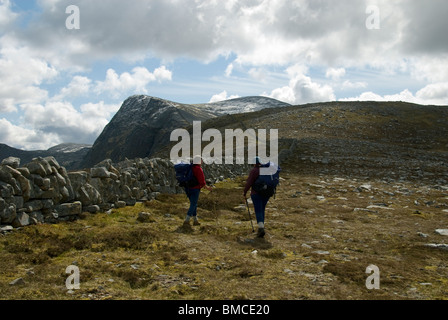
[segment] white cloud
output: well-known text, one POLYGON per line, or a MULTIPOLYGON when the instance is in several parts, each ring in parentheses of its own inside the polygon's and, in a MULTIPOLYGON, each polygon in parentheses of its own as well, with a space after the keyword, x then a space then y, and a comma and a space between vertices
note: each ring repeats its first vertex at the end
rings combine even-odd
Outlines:
POLYGON ((234 95, 228 96, 227 91, 224 91, 220 93, 213 96, 212 97, 209 102, 210 103, 222 101, 238 98, 240 97, 238 95, 234 95))
POLYGON ((343 68, 328 68, 326 72, 326 78, 329 78, 333 80, 338 80, 346 75, 346 70, 343 68))
MULTIPOLYGON (((112 114, 118 110, 119 106, 105 104, 103 101, 96 104, 91 103, 85 104, 80 107, 81 111, 76 110, 70 102, 50 101, 45 104, 33 104, 20 106, 24 112, 24 122, 35 130, 41 132, 45 132, 59 138, 59 141, 68 142, 87 143, 92 144, 108 123, 112 114)), ((42 136, 42 141, 46 138, 42 136)))
POLYGON ((248 72, 249 75, 254 79, 258 81, 266 81, 267 75, 267 73, 265 69, 261 68, 251 68, 248 72))
POLYGON ((360 96, 352 98, 347 98, 339 99, 339 101, 394 101, 398 101, 415 102, 416 99, 412 93, 407 89, 397 94, 387 95, 382 96, 371 91, 362 93, 360 96))
POLYGON ((10 0, 0 0, 0 28, 5 28, 9 25, 17 18, 17 14, 11 11, 11 4, 10 0))
POLYGON ((409 61, 410 69, 412 77, 418 80, 427 81, 436 83, 439 82, 443 82, 448 80, 448 54, 444 54, 437 57, 427 56, 429 55, 414 58, 409 61))
POLYGON ((45 61, 34 57, 31 49, 19 46, 10 38, 6 36, 0 39, 0 112, 8 112, 17 111, 17 105, 24 103, 40 103, 48 97, 48 92, 40 87, 44 82, 53 80, 59 73, 45 61))
POLYGON ((125 72, 120 75, 117 74, 115 70, 109 69, 107 72, 105 81, 96 81, 95 91, 98 93, 111 93, 113 97, 118 98, 125 93, 148 93, 147 87, 149 83, 159 81, 159 82, 172 79, 172 72, 168 70, 163 66, 158 68, 152 73, 144 67, 135 67, 132 71, 132 73, 125 72))
POLYGON ((171 81, 172 79, 172 72, 164 67, 166 66, 162 66, 154 70, 154 73, 153 73, 156 80, 160 82, 165 81, 171 81))
POLYGON ((62 88, 59 94, 52 99, 55 100, 61 100, 65 98, 75 98, 81 96, 86 96, 89 92, 91 88, 91 86, 92 80, 86 77, 80 76, 75 76, 67 87, 62 88))
POLYGON ((416 96, 420 101, 433 104, 448 105, 448 82, 444 82, 442 83, 436 83, 428 85, 417 92, 416 96))
POLYGON ((401 101, 425 105, 448 105, 448 82, 443 83, 431 84, 421 89, 414 94, 410 90, 406 89, 397 94, 385 95, 381 95, 371 92, 365 92, 360 95, 356 97, 339 99, 339 101, 401 101))
POLYGON ((373 1, 381 10, 381 30, 368 30, 365 25, 367 4, 363 1, 343 0, 336 1, 330 0, 261 1, 245 0, 235 1, 197 0, 147 0, 135 1, 107 0, 101 1, 77 0, 76 4, 81 8, 82 26, 79 32, 64 30, 66 1, 40 0, 43 12, 34 19, 28 30, 18 32, 18 36, 31 45, 53 65, 71 65, 86 66, 98 60, 114 58, 133 60, 154 57, 164 59, 191 58, 209 62, 233 52, 239 63, 255 66, 268 65, 287 65, 301 61, 328 66, 337 65, 343 66, 390 65, 390 61, 399 64, 401 59, 444 52, 447 47, 445 33, 448 23, 444 16, 448 3, 443 0, 432 0, 429 5, 411 0, 392 1, 380 0, 373 1))
POLYGON ((60 0, 38 0, 39 4, 44 8, 50 10, 52 12, 54 12, 56 10, 57 6, 60 2, 60 0))
POLYGON ((44 132, 32 129, 25 128, 21 126, 14 125, 7 120, 3 118, 0 121, 0 131, 1 143, 5 143, 5 144, 26 150, 46 150, 51 147, 60 143, 61 143, 59 136, 53 133, 44 132))
POLYGON ((349 80, 347 80, 342 83, 341 88, 342 90, 355 89, 366 88, 368 84, 365 82, 353 82, 349 80))
POLYGON ((313 82, 311 78, 305 75, 308 69, 302 65, 295 65, 287 69, 287 72, 290 78, 289 85, 281 88, 274 89, 269 96, 275 99, 292 104, 299 104, 317 102, 333 101, 336 99, 333 88, 328 85, 323 85, 313 82))
POLYGON ((225 75, 226 77, 230 77, 233 71, 234 67, 233 63, 232 63, 228 65, 225 71, 225 75))
POLYGON ((99 119, 106 120, 110 118, 112 114, 116 113, 119 109, 121 105, 107 104, 106 104, 102 101, 98 103, 89 103, 81 105, 80 109, 81 109, 82 116, 87 118, 90 119, 94 118, 95 119, 99 119))

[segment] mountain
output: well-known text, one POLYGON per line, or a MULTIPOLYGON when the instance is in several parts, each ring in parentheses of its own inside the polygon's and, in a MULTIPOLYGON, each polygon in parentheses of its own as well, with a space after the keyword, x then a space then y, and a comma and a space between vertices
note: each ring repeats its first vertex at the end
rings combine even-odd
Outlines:
POLYGON ((44 157, 53 156, 61 165, 65 167, 69 170, 78 168, 81 162, 87 154, 91 146, 85 144, 65 143, 53 147, 47 150, 26 151, 14 148, 4 144, 0 144, 0 160, 10 157, 16 157, 21 159, 21 164, 29 163, 33 158, 40 157, 44 157))
POLYGON ((198 104, 197 106, 204 109, 209 111, 218 115, 245 113, 251 112, 258 111, 268 108, 275 108, 291 106, 292 105, 271 98, 259 96, 251 96, 247 97, 232 99, 218 102, 203 104, 198 104))
MULTIPOLYGON (((339 102, 317 103, 256 111, 251 113, 235 114, 212 118, 202 123, 202 130, 213 128, 219 130, 224 138, 224 129, 278 129, 279 163, 289 172, 293 171, 304 175, 313 174, 323 174, 346 175, 362 177, 381 177, 385 179, 403 179, 422 180, 429 179, 436 183, 448 184, 448 170, 446 159, 448 159, 448 106, 430 106, 399 102, 354 102, 339 102)), ((170 150, 175 143, 171 143, 161 150, 156 156, 163 158, 169 157, 170 150)), ((210 143, 204 142, 203 147, 210 143)))
POLYGON ((194 121, 203 121, 227 114, 231 114, 273 107, 286 106, 288 105, 273 99, 262 97, 249 97, 208 104, 183 104, 145 95, 136 95, 128 98, 98 138, 82 163, 82 167, 90 167, 108 158, 116 162, 127 159, 150 157, 170 143, 171 131, 189 126, 194 121))
POLYGON ((177 103, 161 99, 143 95, 136 95, 127 99, 119 110, 97 139, 92 148, 84 160, 82 165, 89 168, 105 159, 111 159, 115 162, 121 161, 128 157, 130 159, 139 157, 143 158, 151 155, 159 148, 169 142, 171 133, 174 129, 181 128, 196 120, 204 120, 217 116, 207 111, 194 106, 177 103))

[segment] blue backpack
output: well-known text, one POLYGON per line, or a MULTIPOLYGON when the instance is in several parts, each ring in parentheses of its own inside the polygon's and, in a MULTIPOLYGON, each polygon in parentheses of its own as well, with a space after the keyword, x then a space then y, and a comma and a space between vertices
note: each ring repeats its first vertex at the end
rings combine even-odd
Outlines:
POLYGON ((176 174, 176 178, 180 187, 189 188, 195 187, 199 184, 196 177, 195 176, 192 169, 193 165, 192 163, 185 163, 181 162, 181 163, 174 165, 175 172, 176 174))
MULTIPOLYGON (((282 169, 277 165, 277 170, 274 174, 270 175, 260 175, 255 182, 252 187, 254 191, 255 191, 260 195, 265 198, 269 198, 275 196, 277 187, 280 181, 279 176, 282 169)), ((261 165, 260 169, 265 168, 273 167, 276 165, 272 162, 266 163, 268 164, 261 165)))

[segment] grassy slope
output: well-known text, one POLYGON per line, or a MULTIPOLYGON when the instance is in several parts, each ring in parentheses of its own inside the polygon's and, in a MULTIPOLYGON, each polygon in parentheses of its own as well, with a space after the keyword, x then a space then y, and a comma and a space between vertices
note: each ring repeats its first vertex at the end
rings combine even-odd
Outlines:
POLYGON ((110 214, 86 215, 76 222, 27 227, 0 238, 0 299, 439 299, 448 297, 447 251, 424 247, 424 243, 443 243, 447 239, 433 231, 448 226, 448 213, 441 210, 448 207, 448 193, 439 190, 409 183, 390 184, 380 181, 369 181, 372 187, 371 191, 355 189, 367 181, 327 176, 301 176, 285 173, 277 198, 271 201, 267 210, 267 235, 264 240, 254 239, 246 209, 241 204, 241 190, 244 180, 223 182, 211 193, 205 192, 201 194, 199 213, 202 223, 201 227, 181 228, 188 203, 185 195, 164 195, 159 200, 114 211, 110 214), (74 263, 80 268, 81 288, 70 295, 65 287, 65 268, 74 263), (381 290, 367 290, 365 286, 367 275, 364 270, 371 264, 378 265, 381 273, 381 290), (140 223, 136 219, 140 211, 150 212, 152 219, 146 223, 140 223), (8 283, 20 276, 26 284, 12 286, 8 283), (418 232, 428 234, 428 238, 419 237, 418 232), (378 204, 384 208, 366 208, 378 204))

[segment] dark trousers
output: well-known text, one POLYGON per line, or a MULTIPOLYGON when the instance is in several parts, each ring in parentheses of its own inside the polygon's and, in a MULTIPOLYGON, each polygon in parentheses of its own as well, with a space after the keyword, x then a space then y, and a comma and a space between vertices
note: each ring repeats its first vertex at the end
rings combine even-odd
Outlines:
POLYGON ((269 200, 269 198, 265 198, 257 194, 252 194, 251 197, 254 207, 257 223, 263 222, 262 223, 266 222, 265 221, 265 209, 267 204, 269 200))
POLYGON ((190 207, 188 211, 187 215, 191 217, 196 217, 197 215, 197 210, 199 195, 200 193, 200 189, 192 189, 186 188, 186 190, 185 190, 190 202, 190 207))

